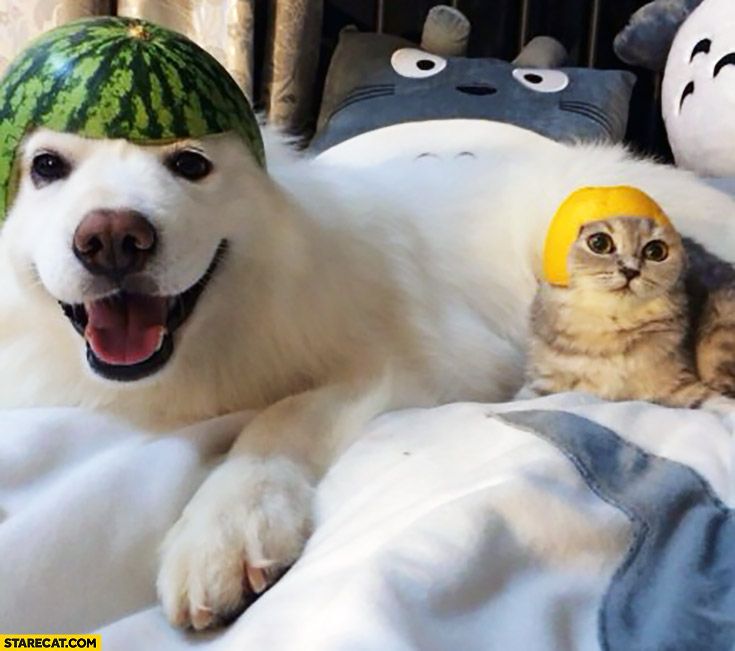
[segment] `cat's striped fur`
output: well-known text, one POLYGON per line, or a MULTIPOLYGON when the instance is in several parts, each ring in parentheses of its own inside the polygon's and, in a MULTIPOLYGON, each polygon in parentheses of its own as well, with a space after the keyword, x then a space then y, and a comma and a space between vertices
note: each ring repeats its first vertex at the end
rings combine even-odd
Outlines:
POLYGON ((704 382, 717 391, 726 395, 735 396, 735 285, 727 285, 711 292, 705 304, 697 334, 696 351, 698 372, 704 382))
POLYGON ((688 238, 684 238, 688 261, 687 288, 692 316, 692 327, 698 373, 702 380, 712 388, 728 396, 735 397, 735 266, 713 254, 700 244, 688 238))

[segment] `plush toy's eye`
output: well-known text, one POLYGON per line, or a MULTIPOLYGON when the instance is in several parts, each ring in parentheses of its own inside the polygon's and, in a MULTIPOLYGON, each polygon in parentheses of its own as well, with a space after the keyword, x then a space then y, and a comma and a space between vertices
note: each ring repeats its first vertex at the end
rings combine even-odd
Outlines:
POLYGON ((645 245, 642 252, 644 259, 656 262, 663 262, 668 256, 669 248, 663 241, 657 240, 653 240, 645 245))
POLYGON ((562 70, 522 68, 513 70, 513 77, 523 85, 528 88, 538 92, 547 93, 555 93, 563 90, 569 85, 569 77, 562 70))
POLYGON ((587 238, 587 244, 590 250, 596 254, 605 255, 613 253, 615 250, 615 246, 612 237, 606 233, 594 233, 587 238))
POLYGON ((404 77, 411 78, 424 78, 433 76, 444 70, 447 64, 446 60, 441 57, 413 48, 404 48, 394 52, 391 58, 391 64, 396 73, 404 77))

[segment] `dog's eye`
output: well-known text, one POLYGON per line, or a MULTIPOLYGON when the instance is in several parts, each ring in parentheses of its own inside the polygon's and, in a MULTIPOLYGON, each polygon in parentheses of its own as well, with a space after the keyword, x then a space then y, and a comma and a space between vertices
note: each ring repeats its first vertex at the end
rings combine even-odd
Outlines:
POLYGON ((182 150, 174 153, 166 159, 166 165, 171 172, 176 175, 191 181, 197 181, 209 175, 212 170, 212 163, 204 156, 198 152, 190 150, 182 150))
POLYGON ((643 258, 656 262, 663 262, 668 256, 668 246, 663 241, 655 240, 648 243, 643 249, 643 258))
POLYGON ((613 253, 615 250, 615 246, 611 236, 605 233, 596 233, 588 237, 587 244, 590 250, 597 254, 604 255, 613 253))
POLYGON ((38 186, 62 179, 68 177, 71 171, 71 166, 68 161, 58 154, 53 152, 43 152, 34 156, 31 165, 31 177, 34 183, 38 186))

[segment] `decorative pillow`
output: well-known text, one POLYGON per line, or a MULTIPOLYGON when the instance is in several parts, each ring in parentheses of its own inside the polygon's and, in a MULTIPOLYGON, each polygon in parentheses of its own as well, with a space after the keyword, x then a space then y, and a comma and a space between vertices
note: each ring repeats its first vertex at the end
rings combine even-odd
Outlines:
POLYGON ((624 137, 630 97, 635 78, 631 73, 581 68, 550 68, 529 66, 526 56, 523 68, 499 59, 452 57, 443 57, 418 49, 408 41, 392 36, 343 31, 329 69, 316 135, 311 145, 312 151, 319 153, 337 144, 364 133, 396 124, 430 120, 473 119, 507 123, 530 130, 556 140, 595 140, 618 141, 624 137))

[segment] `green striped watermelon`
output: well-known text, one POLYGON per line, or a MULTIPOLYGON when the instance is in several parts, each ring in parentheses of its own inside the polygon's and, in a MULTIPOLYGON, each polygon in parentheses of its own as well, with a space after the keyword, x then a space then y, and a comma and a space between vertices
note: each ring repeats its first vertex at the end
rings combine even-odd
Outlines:
POLYGON ((92 138, 120 138, 139 143, 156 143, 232 131, 243 139, 261 165, 266 165, 259 128, 248 101, 234 80, 212 56, 182 35, 145 21, 120 17, 97 17, 69 23, 43 34, 16 58, 0 82, 0 221, 4 218, 15 191, 17 176, 14 163, 19 142, 30 130, 39 126, 92 138))

